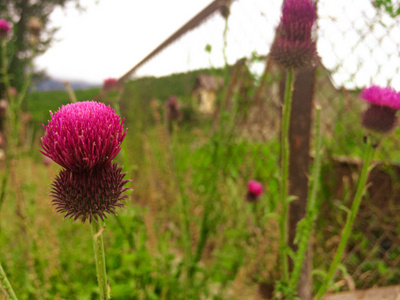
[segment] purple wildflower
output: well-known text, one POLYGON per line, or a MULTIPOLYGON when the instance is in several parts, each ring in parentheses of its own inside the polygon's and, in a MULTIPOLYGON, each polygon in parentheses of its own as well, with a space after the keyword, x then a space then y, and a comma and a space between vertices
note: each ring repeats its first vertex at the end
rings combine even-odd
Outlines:
POLYGON ((309 0, 286 0, 284 4, 283 9, 281 20, 281 29, 288 39, 293 40, 300 40, 311 39, 311 34, 313 25, 316 20, 316 14, 314 4, 309 0))
POLYGON ((314 23, 316 19, 316 14, 314 5, 311 0, 286 0, 283 7, 282 16, 277 31, 277 37, 272 46, 270 52, 271 58, 279 64, 286 68, 298 69, 303 68, 313 63, 316 57, 316 47, 312 36, 314 23))
POLYGON ((104 222, 105 213, 112 214, 116 214, 116 207, 122 208, 125 206, 123 202, 128 196, 123 193, 130 188, 124 187, 129 180, 123 179, 126 174, 121 172, 122 168, 110 163, 99 169, 80 172, 72 172, 67 169, 61 170, 52 185, 51 195, 52 199, 52 204, 58 213, 65 213, 64 218, 71 217, 75 221, 80 218, 83 223, 87 220, 92 221, 92 217, 97 222, 100 217, 104 222))
POLYGON ((104 220, 106 213, 116 214, 116 207, 124 207, 123 201, 128 197, 124 193, 128 188, 123 186, 130 180, 123 179, 126 174, 121 172, 122 168, 110 162, 120 152, 120 146, 126 134, 123 124, 123 120, 109 106, 93 101, 86 101, 66 105, 53 114, 47 126, 44 126, 45 134, 42 138, 42 154, 64 167, 54 181, 51 189, 52 203, 56 211, 76 220, 80 218, 82 222, 95 220, 97 222, 99 218, 104 220))
POLYGON ((394 89, 389 87, 387 88, 383 88, 373 85, 369 87, 362 90, 359 96, 373 105, 376 105, 384 107, 388 107, 394 110, 400 110, 400 97, 398 93, 394 89))
POLYGON ((103 85, 103 89, 104 91, 117 90, 122 88, 122 86, 120 82, 115 78, 107 78, 106 80, 105 78, 103 85))
POLYGON ((54 113, 51 112, 51 121, 44 127, 45 133, 41 140, 43 151, 39 151, 54 160, 56 163, 69 170, 76 171, 89 170, 110 163, 116 156, 119 153, 121 144, 126 134, 123 124, 124 119, 121 120, 114 110, 102 103, 91 101, 86 101, 66 105, 54 113))
POLYGON ((2 39, 6 38, 11 30, 11 27, 10 23, 3 19, 0 19, 0 39, 2 39))
POLYGON ((369 108, 363 113, 362 118, 362 125, 366 128, 377 132, 384 133, 390 132, 395 126, 397 122, 396 113, 400 108, 400 96, 394 89, 390 88, 383 88, 373 85, 368 88, 366 88, 360 93, 360 97, 365 100, 371 104, 369 108))
POLYGON ((248 182, 247 189, 247 193, 246 197, 247 201, 252 202, 256 202, 261 195, 263 191, 263 189, 262 185, 258 181, 252 180, 248 182))
POLYGON ((175 96, 170 96, 166 104, 167 106, 168 112, 168 116, 169 120, 174 120, 179 119, 179 118, 181 115, 178 98, 175 96))
POLYGON ((49 157, 45 156, 43 156, 42 161, 43 165, 47 166, 51 164, 53 162, 49 157))

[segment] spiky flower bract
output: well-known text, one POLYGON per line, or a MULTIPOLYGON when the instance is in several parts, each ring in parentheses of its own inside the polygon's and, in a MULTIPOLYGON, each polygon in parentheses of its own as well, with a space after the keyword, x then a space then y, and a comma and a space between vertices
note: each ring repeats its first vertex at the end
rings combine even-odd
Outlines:
POLYGON ((390 88, 384 88, 374 85, 369 87, 362 90, 360 94, 360 97, 371 104, 369 108, 363 113, 362 118, 362 123, 363 127, 376 132, 383 133, 387 133, 391 131, 395 126, 397 122, 396 113, 400 108, 400 96, 394 89, 390 88))
POLYGON ((282 16, 277 31, 277 37, 272 46, 270 51, 270 55, 272 59, 282 66, 289 69, 300 69, 312 64, 316 57, 316 47, 312 36, 314 23, 316 19, 315 7, 311 0, 286 0, 283 7, 282 16))
POLYGON ((6 38, 11 30, 11 27, 10 23, 3 19, 0 19, 0 39, 2 39, 6 38))
POLYGON ((122 142, 126 134, 123 123, 125 121, 117 115, 114 110, 102 103, 91 101, 85 101, 66 105, 54 113, 51 112, 51 119, 46 127, 44 125, 45 133, 41 140, 43 150, 41 153, 53 159, 56 163, 69 170, 74 171, 88 170, 100 167, 111 162, 120 151, 122 142))
POLYGON ((64 218, 73 218, 74 221, 79 219, 83 222, 92 218, 97 221, 100 217, 103 221, 107 214, 116 214, 116 208, 125 206, 123 202, 128 196, 124 192, 129 189, 123 186, 130 180, 123 179, 126 174, 121 172, 122 168, 113 163, 108 165, 98 168, 81 172, 73 172, 67 169, 61 170, 53 183, 51 192, 52 204, 57 212, 65 214, 64 218))

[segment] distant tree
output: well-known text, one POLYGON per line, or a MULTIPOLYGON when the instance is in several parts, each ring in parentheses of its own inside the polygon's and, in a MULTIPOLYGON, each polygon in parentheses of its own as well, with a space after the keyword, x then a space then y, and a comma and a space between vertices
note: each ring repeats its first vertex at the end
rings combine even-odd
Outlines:
MULTIPOLYGON (((45 52, 50 46, 57 28, 50 28, 47 26, 51 12, 57 7, 64 7, 67 2, 74 2, 78 10, 82 8, 79 3, 79 0, 0 0, 0 18, 5 19, 13 24, 13 31, 8 44, 7 54, 9 65, 8 70, 9 70, 11 85, 19 89, 23 84, 30 61, 36 56, 45 52)), ((4 93, 4 86, 0 84, 0 98, 4 93)), ((37 77, 40 73, 34 75, 37 77)))

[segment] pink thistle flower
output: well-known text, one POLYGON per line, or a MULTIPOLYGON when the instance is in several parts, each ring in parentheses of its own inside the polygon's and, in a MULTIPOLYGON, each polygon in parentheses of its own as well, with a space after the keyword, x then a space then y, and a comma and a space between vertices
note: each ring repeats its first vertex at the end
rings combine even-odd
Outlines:
POLYGON ((121 89, 122 87, 121 83, 115 78, 107 78, 106 80, 105 78, 103 85, 103 89, 104 91, 117 90, 121 89))
POLYGON ((86 101, 65 105, 54 113, 50 112, 52 117, 47 126, 43 125, 45 133, 41 140, 43 151, 39 151, 44 155, 49 157, 59 165, 71 171, 76 171, 89 170, 100 167, 111 162, 120 151, 122 142, 126 135, 126 131, 123 124, 124 120, 117 115, 114 110, 102 103, 91 101, 86 101))
POLYGON ((361 91, 360 96, 363 99, 374 105, 383 106, 388 107, 395 110, 400 110, 400 97, 398 93, 394 89, 389 87, 385 88, 380 87, 375 85, 373 85, 367 88, 366 88, 361 91))
POLYGON ((261 184, 258 181, 252 180, 248 182, 247 187, 247 193, 246 197, 247 201, 252 202, 256 202, 263 192, 263 188, 261 184))
POLYGON ((107 214, 116 214, 116 209, 125 207, 124 200, 129 197, 125 193, 129 188, 123 186, 131 180, 123 179, 126 174, 121 172, 122 168, 110 163, 95 171, 91 170, 76 173, 67 169, 61 170, 52 185, 51 195, 52 199, 52 204, 55 208, 55 211, 59 213, 65 213, 64 218, 71 217, 75 221, 80 218, 83 223, 88 219, 90 223, 93 219, 97 222, 99 217, 103 221, 107 214))
POLYGON ((3 19, 0 19, 0 39, 2 39, 6 38, 11 30, 11 27, 10 23, 3 19))
POLYGON ((288 39, 295 40, 300 40, 311 39, 311 34, 313 25, 316 20, 316 14, 314 5, 311 0, 286 0, 283 6, 281 21, 281 29, 288 39))
POLYGON ((277 31, 277 37, 272 46, 271 45, 270 55, 272 59, 285 68, 300 69, 312 64, 316 58, 316 47, 312 35, 314 23, 316 19, 316 14, 315 7, 311 0, 286 0, 283 7, 282 16, 277 31))
POLYGON ((362 114, 362 125, 366 128, 378 132, 383 133, 387 133, 391 131, 395 126, 397 122, 396 112, 400 109, 400 96, 394 89, 390 88, 383 88, 373 85, 369 87, 362 90, 360 94, 360 97, 370 103, 372 105, 362 114))

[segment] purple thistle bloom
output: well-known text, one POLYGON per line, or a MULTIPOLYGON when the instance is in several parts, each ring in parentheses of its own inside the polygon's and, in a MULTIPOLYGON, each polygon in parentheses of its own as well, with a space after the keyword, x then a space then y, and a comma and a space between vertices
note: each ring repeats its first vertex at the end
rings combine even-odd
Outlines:
POLYGON ((10 23, 3 19, 0 19, 0 39, 2 39, 6 38, 11 30, 11 27, 10 23))
POLYGON ((67 169, 61 170, 52 185, 51 195, 52 199, 52 205, 55 206, 55 211, 59 213, 65 213, 64 218, 71 217, 75 221, 80 218, 83 223, 87 220, 92 221, 92 217, 97 222, 99 217, 103 221, 107 214, 116 214, 116 207, 122 208, 125 206, 123 202, 128 196, 123 193, 130 188, 123 186, 130 181, 123 179, 126 174, 121 172, 122 168, 110 163, 98 169, 79 172, 73 172, 67 169))
POLYGON ((312 35, 314 23, 316 19, 316 14, 314 5, 311 0, 286 0, 283 7, 282 16, 277 31, 277 37, 272 46, 270 51, 270 55, 272 59, 285 68, 300 69, 312 64, 316 57, 316 47, 312 35))
POLYGON ((262 184, 255 180, 252 180, 248 182, 247 189, 247 193, 246 197, 247 201, 252 202, 256 202, 261 195, 263 191, 263 189, 262 184))
POLYGON ((288 39, 293 40, 300 40, 311 39, 311 32, 313 25, 316 20, 316 14, 314 4, 309 0, 286 0, 283 6, 281 21, 281 29, 288 39))
POLYGON ((171 120, 175 120, 180 118, 181 112, 180 110, 178 98, 175 96, 170 96, 166 104, 168 109, 168 118, 171 120))
POLYGON ((380 87, 375 85, 373 85, 367 88, 366 88, 361 91, 360 96, 363 99, 374 105, 383 106, 388 107, 395 110, 400 110, 400 96, 394 89, 389 87, 385 88, 380 87))
POLYGON ((43 151, 39 151, 44 155, 49 157, 63 167, 71 171, 76 171, 89 170, 100 167, 111 162, 119 152, 121 144, 126 134, 123 124, 124 120, 117 115, 114 110, 102 103, 91 101, 86 101, 66 105, 54 113, 51 112, 51 119, 46 127, 44 124, 45 133, 41 140, 43 151))
POLYGON ((113 90, 117 90, 122 88, 122 84, 115 78, 108 78, 104 80, 103 85, 103 90, 106 91, 113 90))
POLYGON ((384 133, 390 132, 395 126, 397 122, 396 113, 400 108, 400 96, 394 89, 390 88, 383 88, 373 85, 368 88, 366 88, 360 93, 360 97, 370 103, 372 105, 362 114, 362 125, 366 128, 377 132, 384 133))

